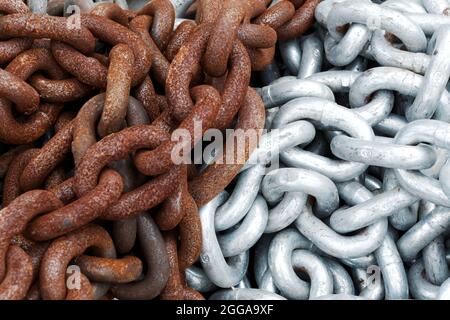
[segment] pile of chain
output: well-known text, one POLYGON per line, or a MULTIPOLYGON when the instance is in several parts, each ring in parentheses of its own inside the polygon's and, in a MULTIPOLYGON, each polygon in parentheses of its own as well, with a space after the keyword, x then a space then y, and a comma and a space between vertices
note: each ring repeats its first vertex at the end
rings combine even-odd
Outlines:
POLYGON ((258 74, 260 85, 258 92, 262 98, 267 112, 266 126, 267 132, 234 183, 200 210, 203 236, 200 264, 187 268, 187 283, 198 291, 207 293, 214 299, 450 299, 450 97, 449 93, 450 61, 450 0, 394 0, 382 1, 356 0, 324 0, 315 9, 316 23, 307 35, 290 40, 280 39, 275 60, 258 74), (278 168, 273 164, 279 158, 278 168))
POLYGON ((270 0, 225 0, 171 1, 167 0, 102 2, 49 0, 0 0, 0 173, 2 192, 0 219, 0 299, 204 299, 203 295, 186 285, 185 270, 197 261, 202 247, 202 228, 198 208, 208 203, 224 190, 239 172, 255 146, 246 143, 241 161, 236 164, 221 164, 217 159, 202 168, 184 163, 174 164, 171 153, 176 146, 189 151, 200 142, 208 129, 237 129, 262 131, 265 123, 265 110, 261 97, 249 86, 253 71, 263 71, 274 59, 277 39, 297 38, 314 24, 314 9, 320 0, 296 1, 280 1, 269 7, 270 0), (173 131, 188 133, 189 140, 173 141, 173 131), (200 135, 194 132, 199 121, 202 125, 200 135))
POLYGON ((172 0, 132 1, 54 0, 0 0, 0 181, 2 192, 0 216, 0 299, 450 299, 450 86, 450 1, 446 0, 172 0), (246 137, 256 132, 257 143, 246 137))

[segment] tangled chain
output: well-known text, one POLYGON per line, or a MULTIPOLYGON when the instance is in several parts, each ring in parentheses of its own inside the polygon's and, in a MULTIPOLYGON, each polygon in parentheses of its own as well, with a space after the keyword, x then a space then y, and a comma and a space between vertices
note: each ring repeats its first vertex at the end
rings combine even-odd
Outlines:
POLYGON ((149 1, 37 0, 0 0, 0 175, 2 191, 0 217, 0 299, 282 299, 450 299, 450 96, 447 88, 450 75, 450 2, 446 0, 299 0, 153 0, 149 1), (246 138, 255 132, 256 142, 246 138), (174 155, 181 156, 183 161, 174 161, 174 155))
POLYGON ((277 38, 287 27, 290 31, 289 38, 297 37, 314 23, 313 8, 319 1, 311 1, 299 8, 287 0, 270 7, 267 0, 170 1, 166 0, 138 1, 44 1, 0 0, 0 174, 3 193, 0 215, 0 299, 186 299, 204 299, 203 295, 186 285, 185 270, 197 261, 202 247, 202 229, 198 208, 216 197, 235 177, 254 148, 247 142, 242 164, 212 164, 203 172, 191 164, 172 162, 172 151, 179 143, 171 138, 174 132, 187 132, 191 138, 181 143, 189 151, 200 142, 208 129, 263 130, 266 112, 260 96, 249 86, 252 71, 263 70, 274 58, 277 38), (195 123, 202 123, 201 134, 195 134, 195 123))
POLYGON ((315 7, 316 23, 307 35, 288 40, 279 35, 278 51, 274 60, 259 75, 257 85, 266 109, 266 133, 233 184, 200 210, 203 238, 200 264, 189 267, 186 274, 188 285, 210 295, 210 299, 430 299, 450 299, 450 162, 450 128, 448 83, 450 75, 450 22, 448 1, 414 1, 324 0, 315 7), (267 161, 255 162, 258 157, 267 161))

